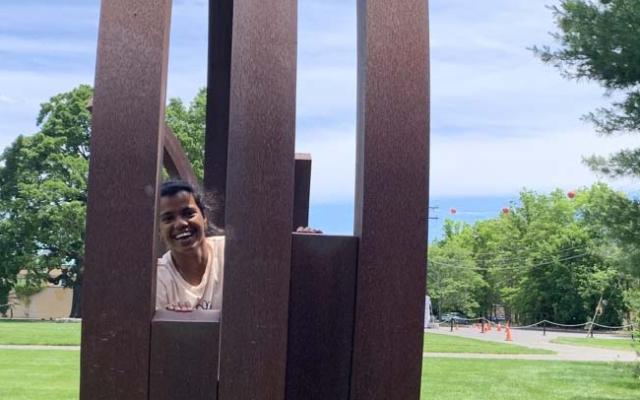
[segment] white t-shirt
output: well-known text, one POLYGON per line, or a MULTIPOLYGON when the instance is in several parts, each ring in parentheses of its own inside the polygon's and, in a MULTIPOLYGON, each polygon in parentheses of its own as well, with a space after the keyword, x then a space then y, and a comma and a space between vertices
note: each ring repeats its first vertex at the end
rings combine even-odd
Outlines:
POLYGON ((221 310, 222 304, 223 271, 224 261, 224 252, 225 236, 214 236, 206 238, 206 242, 210 247, 210 257, 200 285, 194 286, 185 281, 175 267, 170 251, 164 254, 158 261, 156 297, 156 309, 164 309, 169 305, 188 302, 197 309, 208 310, 221 310))

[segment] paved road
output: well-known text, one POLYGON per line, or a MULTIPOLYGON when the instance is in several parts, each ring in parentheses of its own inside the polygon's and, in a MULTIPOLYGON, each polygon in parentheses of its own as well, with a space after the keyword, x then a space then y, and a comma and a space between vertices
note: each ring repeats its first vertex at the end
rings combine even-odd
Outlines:
MULTIPOLYGON (((498 332, 494 329, 483 334, 473 327, 463 327, 453 332, 443 327, 439 329, 428 329, 425 334, 443 334, 492 341, 509 344, 515 344, 533 348, 550 350, 557 353, 552 355, 498 354, 440 353, 424 353, 425 357, 474 358, 501 359, 551 360, 572 361, 635 361, 639 359, 637 354, 633 351, 627 351, 568 345, 551 343, 551 340, 560 336, 586 338, 586 333, 547 332, 545 337, 540 331, 512 330, 513 342, 505 342, 505 331, 498 332)), ((601 338, 616 338, 609 335, 596 335, 601 338)))

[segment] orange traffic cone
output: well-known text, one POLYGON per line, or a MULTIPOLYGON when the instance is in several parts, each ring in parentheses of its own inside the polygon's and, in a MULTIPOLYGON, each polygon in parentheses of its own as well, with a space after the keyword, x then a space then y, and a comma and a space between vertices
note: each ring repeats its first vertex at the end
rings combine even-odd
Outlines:
POLYGON ((497 325, 497 332, 501 332, 502 330, 500 321, 497 325))
POLYGON ((506 336, 505 341, 512 341, 512 335, 511 330, 509 324, 510 323, 507 323, 506 328, 506 336))

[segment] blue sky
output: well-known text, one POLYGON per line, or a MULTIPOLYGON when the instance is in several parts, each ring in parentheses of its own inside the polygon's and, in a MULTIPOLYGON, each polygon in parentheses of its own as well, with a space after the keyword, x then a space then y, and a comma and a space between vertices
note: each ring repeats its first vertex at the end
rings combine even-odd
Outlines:
MULTIPOLYGON (((587 82, 569 82, 562 79, 557 71, 540 63, 527 48, 535 44, 553 44, 549 32, 554 30, 551 13, 544 5, 557 4, 556 0, 494 0, 487 2, 468 0, 432 0, 430 4, 431 20, 432 94, 431 205, 440 207, 435 215, 446 218, 450 207, 458 208, 457 218, 468 221, 495 216, 523 188, 546 191, 559 187, 568 190, 591 184, 599 178, 581 164, 581 155, 610 153, 620 148, 634 146, 633 137, 599 138, 592 127, 579 119, 581 115, 609 101, 597 85, 587 82)), ((348 234, 352 232, 355 150, 356 40, 355 1, 333 0, 299 0, 297 126, 297 151, 313 153, 311 224, 328 232, 348 234)), ((0 150, 7 146, 19 135, 36 132, 35 120, 40 104, 56 93, 69 90, 81 83, 93 83, 99 10, 99 0, 1 0, 0 5, 0 150)), ((174 0, 168 87, 168 96, 190 100, 205 83, 207 0, 174 0)), ((632 192, 637 186, 637 181, 611 181, 618 188, 632 192)), ((440 223, 434 222, 431 230, 437 235, 440 223)))

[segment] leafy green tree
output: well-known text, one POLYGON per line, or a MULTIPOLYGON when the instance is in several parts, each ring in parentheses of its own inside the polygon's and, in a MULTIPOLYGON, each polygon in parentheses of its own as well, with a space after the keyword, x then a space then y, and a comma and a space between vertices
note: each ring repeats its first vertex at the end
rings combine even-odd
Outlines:
POLYGON ((18 239, 21 236, 17 226, 14 222, 15 217, 5 213, 0 215, 0 232, 3 232, 0 236, 0 315, 6 315, 9 308, 8 299, 9 292, 15 286, 18 273, 23 266, 29 264, 29 259, 24 255, 33 253, 23 248, 24 243, 18 239))
POLYGON ((180 98, 171 98, 166 109, 166 121, 180 141, 182 146, 190 161, 197 177, 202 183, 204 167, 204 145, 206 118, 206 88, 202 88, 187 107, 180 98))
MULTIPOLYGON (((614 99, 610 107, 597 109, 584 117, 593 122, 599 132, 608 135, 623 132, 637 132, 640 128, 640 37, 637 29, 640 25, 640 3, 636 0, 562 0, 558 6, 551 7, 558 30, 553 36, 560 47, 554 49, 549 46, 534 47, 534 51, 542 60, 555 66, 569 79, 585 79, 599 82, 614 99)), ((640 149, 624 149, 610 157, 592 156, 585 160, 593 169, 612 176, 630 175, 635 176, 640 175, 640 149)))
POLYGON ((90 115, 87 106, 92 94, 91 86, 83 85, 69 92, 56 95, 42 105, 37 121, 40 131, 32 136, 20 136, 0 157, 0 218, 10 234, 4 235, 0 243, 2 247, 2 279, 9 286, 15 285, 15 273, 20 269, 28 270, 28 281, 39 282, 47 278, 50 269, 66 267, 69 279, 64 283, 74 290, 71 316, 80 316, 80 293, 84 263, 84 244, 87 176, 89 155, 90 115))
MULTIPOLYGON (((588 228, 595 242, 595 250, 601 257, 614 266, 619 275, 612 277, 613 281, 618 282, 619 290, 613 293, 616 297, 622 296, 630 312, 627 316, 628 321, 633 320, 633 313, 636 317, 636 322, 640 324, 640 251, 637 246, 640 241, 640 202, 629 198, 623 193, 615 191, 603 184, 596 184, 589 190, 584 192, 576 199, 579 203, 580 217, 588 228)), ((605 299, 609 296, 605 294, 605 299)))
POLYGON ((611 261, 598 252, 595 231, 590 229, 588 223, 581 217, 580 206, 586 204, 578 199, 584 194, 580 192, 575 200, 569 199, 559 190, 547 195, 541 195, 531 192, 522 192, 518 206, 513 207, 508 219, 518 226, 521 231, 520 244, 527 253, 526 258, 519 261, 519 283, 514 298, 514 306, 523 322, 534 322, 543 318, 562 323, 578 323, 586 321, 598 302, 599 295, 606 291, 611 305, 601 320, 616 324, 621 323, 621 312, 626 309, 619 291, 618 281, 610 280, 598 286, 598 294, 588 288, 593 287, 597 277, 605 273, 615 273, 615 267, 611 261))
MULTIPOLYGON (((73 289, 72 317, 81 317, 80 300, 84 262, 84 243, 91 116, 87 107, 93 93, 89 85, 82 85, 69 92, 58 94, 42 105, 37 121, 40 131, 32 136, 20 136, 0 156, 0 254, 0 314, 7 311, 7 294, 17 283, 17 275, 20 270, 27 270, 26 288, 38 288, 44 280, 48 280, 50 271, 61 267, 65 269, 64 285, 73 289)), ((201 89, 188 108, 178 99, 171 99, 167 109, 167 120, 180 140, 197 174, 202 178, 206 89, 201 89)))
POLYGON ((429 247, 428 268, 428 292, 433 303, 434 312, 439 316, 446 312, 458 311, 470 316, 475 316, 479 311, 479 304, 474 297, 479 288, 486 285, 476 267, 471 255, 471 249, 466 246, 467 236, 470 232, 470 227, 461 225, 456 225, 448 219, 445 223, 445 238, 429 247))
POLYGON ((488 286, 477 292, 477 297, 482 309, 482 314, 488 317, 497 316, 497 306, 503 306, 506 316, 511 315, 513 291, 519 282, 518 269, 514 269, 511 263, 518 261, 522 258, 519 233, 503 214, 496 218, 476 222, 473 226, 472 243, 475 262, 488 286))
POLYGON ((429 251, 428 287, 436 305, 444 306, 444 311, 463 311, 465 307, 449 299, 459 296, 466 305, 466 309, 485 316, 496 316, 498 304, 503 306, 507 318, 524 324, 546 319, 561 323, 581 323, 590 319, 601 299, 607 304, 598 320, 601 324, 616 325, 621 324, 625 312, 636 303, 638 287, 637 280, 629 269, 633 264, 621 243, 633 237, 633 222, 624 219, 634 215, 629 207, 629 199, 602 184, 579 191, 573 200, 558 190, 546 195, 524 190, 518 202, 514 202, 507 213, 502 213, 495 218, 476 222, 473 226, 457 225, 449 221, 445 224, 444 239, 431 245, 429 251), (607 206, 611 201, 625 209, 625 215, 608 217, 612 209, 607 206), (466 278, 471 285, 464 286, 458 282, 466 278), (625 225, 618 230, 611 222, 625 225))

